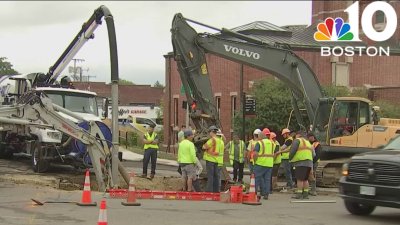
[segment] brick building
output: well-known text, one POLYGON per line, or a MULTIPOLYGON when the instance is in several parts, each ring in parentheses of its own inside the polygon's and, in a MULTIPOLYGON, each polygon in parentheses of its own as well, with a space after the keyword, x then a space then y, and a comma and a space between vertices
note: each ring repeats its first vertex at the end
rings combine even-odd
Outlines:
MULTIPOLYGON (((163 88, 151 87, 151 85, 119 85, 119 106, 160 106, 161 100, 163 97, 163 88)), ((103 97, 111 98, 111 84, 107 84, 104 82, 73 82, 76 89, 84 90, 88 90, 94 92, 96 92, 98 96, 103 97)))
MULTIPOLYGON (((334 84, 339 86, 360 87, 369 85, 386 87, 400 85, 400 79, 398 68, 400 61, 400 54, 392 54, 399 53, 400 27, 399 25, 395 34, 390 40, 380 44, 391 47, 391 56, 369 57, 364 54, 360 56, 356 54, 350 57, 342 56, 331 56, 321 57, 320 52, 320 46, 353 45, 372 46, 378 44, 366 39, 360 30, 360 36, 363 42, 359 43, 318 42, 314 40, 313 35, 317 30, 317 24, 327 17, 342 17, 345 21, 348 15, 342 11, 354 2, 352 1, 313 1, 312 14, 312 24, 308 26, 300 25, 280 27, 264 21, 258 21, 231 29, 231 30, 257 38, 268 43, 288 43, 292 50, 309 64, 322 85, 334 84)), ((232 131, 232 116, 240 107, 240 79, 241 64, 207 53, 207 63, 217 108, 220 112, 220 118, 224 134, 229 138, 232 131)), ((181 91, 181 83, 176 64, 171 54, 166 54, 165 58, 166 66, 166 85, 164 98, 166 103, 164 107, 164 126, 165 144, 175 144, 176 129, 185 123, 185 117, 186 113, 182 106, 185 96, 181 91)), ((243 65, 244 81, 244 92, 248 91, 253 81, 270 76, 268 73, 243 65)), ((378 30, 385 22, 385 17, 377 13, 373 20, 378 30)), ((400 1, 389 1, 395 10, 400 17, 400 1)), ((360 1, 360 11, 371 1, 360 1)), ((391 95, 375 94, 375 99, 391 95)), ((396 87, 385 91, 396 91, 396 87)))

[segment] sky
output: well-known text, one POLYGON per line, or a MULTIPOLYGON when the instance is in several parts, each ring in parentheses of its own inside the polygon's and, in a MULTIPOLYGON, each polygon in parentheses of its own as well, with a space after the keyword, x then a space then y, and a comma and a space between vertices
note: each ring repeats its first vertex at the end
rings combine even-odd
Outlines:
MULTIPOLYGON (((119 2, 95 1, 54 2, 48 1, 24 2, 2 2, 0 4, 0 57, 7 57, 17 71, 21 73, 42 72, 46 73, 51 65, 53 65, 81 28, 82 24, 87 21, 95 9, 102 5, 107 6, 113 15, 116 29, 119 64, 119 75, 121 79, 129 80, 137 84, 154 84, 157 80, 165 84, 165 63, 163 55, 172 51, 170 29, 173 16, 177 13, 182 13, 184 17, 189 18, 219 28, 232 28, 256 21, 266 21, 281 26, 286 25, 311 24, 311 1, 123 1, 119 2)), ((95 38, 87 42, 74 58, 82 59, 86 61, 76 64, 84 69, 83 75, 89 75, 91 81, 110 82, 110 74, 109 51, 106 23, 105 22, 95 30, 95 38)), ((214 32, 196 25, 192 26, 199 32, 214 32)), ((69 75, 68 66, 61 74, 69 75)))

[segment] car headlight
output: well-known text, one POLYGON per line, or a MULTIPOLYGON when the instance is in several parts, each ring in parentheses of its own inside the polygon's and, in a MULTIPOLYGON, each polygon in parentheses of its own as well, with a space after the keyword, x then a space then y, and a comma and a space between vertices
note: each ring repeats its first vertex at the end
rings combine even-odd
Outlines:
POLYGON ((348 166, 349 168, 348 163, 344 163, 346 164, 343 164, 342 169, 342 175, 344 176, 348 176, 349 172, 348 171, 348 166))
POLYGON ((48 133, 47 131, 47 136, 50 138, 58 140, 61 140, 61 133, 59 132, 49 131, 48 133))

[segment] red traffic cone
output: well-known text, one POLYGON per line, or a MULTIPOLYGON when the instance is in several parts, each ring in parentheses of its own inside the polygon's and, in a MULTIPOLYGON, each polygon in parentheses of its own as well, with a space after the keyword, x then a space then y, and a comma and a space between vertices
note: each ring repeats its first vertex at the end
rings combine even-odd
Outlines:
POLYGON ((258 201, 256 192, 255 187, 255 179, 254 174, 251 174, 251 176, 249 192, 248 200, 243 202, 243 204, 250 205, 261 205, 262 203, 258 201))
POLYGON ((104 199, 102 199, 100 206, 99 216, 98 221, 98 225, 108 225, 107 219, 106 206, 106 200, 104 199))
POLYGON ((127 206, 139 206, 142 204, 137 202, 136 201, 136 192, 134 182, 134 173, 132 172, 130 177, 128 193, 127 200, 126 202, 121 202, 122 205, 127 206))
POLYGON ((80 203, 77 203, 77 205, 82 206, 96 206, 97 204, 96 202, 92 202, 91 197, 90 182, 90 178, 89 171, 87 168, 85 178, 84 187, 82 195, 82 198, 80 203))

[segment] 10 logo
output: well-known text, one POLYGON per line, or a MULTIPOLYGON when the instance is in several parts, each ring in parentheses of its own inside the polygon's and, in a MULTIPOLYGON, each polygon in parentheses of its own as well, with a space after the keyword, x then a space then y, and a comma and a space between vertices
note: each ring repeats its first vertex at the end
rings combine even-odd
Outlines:
MULTIPOLYGON (((376 1, 369 4, 364 10, 361 17, 361 24, 364 34, 370 39, 378 42, 385 41, 392 37, 397 28, 397 14, 393 7, 388 3, 381 1, 376 1), (372 22, 373 15, 378 11, 382 11, 386 18, 386 25, 383 31, 376 31, 372 22)), ((348 13, 348 23, 344 23, 343 19, 339 17, 335 19, 328 18, 322 23, 318 24, 317 31, 314 35, 314 39, 318 41, 361 41, 359 37, 359 2, 357 1, 350 6, 344 11, 348 13)))

